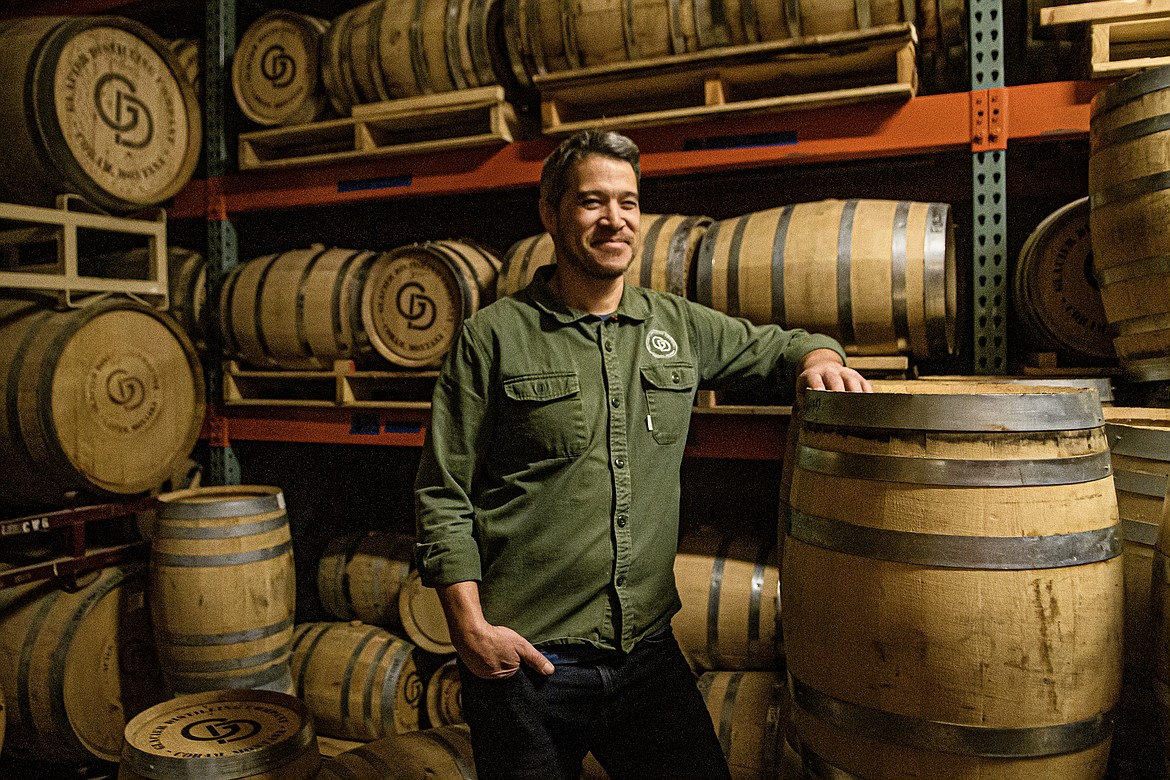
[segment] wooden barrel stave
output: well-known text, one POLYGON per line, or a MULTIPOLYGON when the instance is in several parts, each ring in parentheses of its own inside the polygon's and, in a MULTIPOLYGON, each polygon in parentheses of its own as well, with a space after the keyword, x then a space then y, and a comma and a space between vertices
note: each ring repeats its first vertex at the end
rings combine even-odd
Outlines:
POLYGON ((788 690, 784 673, 775 671, 718 671, 701 674, 698 683, 734 780, 753 780, 757 778, 778 778, 784 758, 785 726, 789 719, 788 690))
POLYGON ((472 753, 469 729, 461 724, 435 728, 387 737, 370 743, 360 748, 340 754, 323 767, 319 780, 379 780, 394 772, 404 777, 424 777, 436 780, 475 780, 476 775, 472 753))

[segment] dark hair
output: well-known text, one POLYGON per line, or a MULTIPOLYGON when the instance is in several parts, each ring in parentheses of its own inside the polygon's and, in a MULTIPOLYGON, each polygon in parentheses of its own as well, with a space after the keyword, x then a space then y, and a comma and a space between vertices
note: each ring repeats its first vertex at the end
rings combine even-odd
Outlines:
POLYGON ((568 173, 575 163, 593 154, 626 162, 633 168, 636 180, 640 185, 640 152, 632 140, 614 131, 586 130, 577 133, 562 141, 543 163, 540 184, 540 198, 556 208, 568 187, 568 173))

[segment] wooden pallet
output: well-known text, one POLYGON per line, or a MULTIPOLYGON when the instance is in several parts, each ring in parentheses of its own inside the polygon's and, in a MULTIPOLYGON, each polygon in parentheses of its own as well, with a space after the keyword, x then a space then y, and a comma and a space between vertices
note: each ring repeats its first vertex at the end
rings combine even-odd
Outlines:
POLYGON ((506 100, 502 86, 491 86, 355 106, 351 117, 239 134, 239 169, 280 169, 306 165, 385 157, 509 143, 517 133, 518 121, 514 109, 506 100))
POLYGON ((247 368, 229 359, 223 366, 223 392, 225 404, 243 406, 287 406, 418 409, 428 409, 438 371, 385 371, 357 370, 351 361, 336 361, 332 370, 256 370, 247 368))
POLYGON ((917 38, 913 25, 901 23, 862 31, 705 50, 691 54, 606 65, 533 77, 542 94, 542 123, 545 134, 563 135, 590 128, 632 128, 708 118, 788 110, 885 99, 907 100, 917 92, 915 52, 917 38))
POLYGON ((1089 2, 1043 8, 1040 12, 1040 25, 1054 25, 1110 21, 1121 21, 1170 15, 1170 0, 1100 0, 1096 2, 1089 2))
POLYGON ((1143 69, 1170 64, 1170 16, 1155 18, 1115 22, 1104 22, 1091 25, 1091 55, 1090 72, 1093 77, 1115 76, 1133 73, 1143 69))

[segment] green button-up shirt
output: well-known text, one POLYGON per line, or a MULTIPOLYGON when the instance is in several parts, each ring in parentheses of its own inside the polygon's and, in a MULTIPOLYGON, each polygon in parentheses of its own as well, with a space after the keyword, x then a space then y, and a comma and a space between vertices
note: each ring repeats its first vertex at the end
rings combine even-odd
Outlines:
POLYGON ((529 288, 484 309, 466 321, 444 365, 433 395, 433 410, 416 482, 417 558, 424 583, 431 586, 478 580, 483 614, 490 623, 510 627, 535 644, 583 643, 629 651, 640 638, 666 625, 680 606, 673 575, 679 520, 679 475, 695 390, 742 386, 779 386, 790 398, 801 358, 815 348, 841 349, 831 338, 769 326, 757 327, 676 296, 627 285, 616 313, 607 319, 565 307, 548 287, 552 267, 542 268, 529 288))

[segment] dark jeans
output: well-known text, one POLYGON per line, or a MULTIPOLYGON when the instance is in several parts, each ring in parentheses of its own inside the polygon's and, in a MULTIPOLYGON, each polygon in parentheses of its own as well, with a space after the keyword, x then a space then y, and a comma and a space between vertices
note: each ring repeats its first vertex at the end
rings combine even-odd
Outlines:
POLYGON ((730 774, 709 715, 692 674, 671 631, 643 640, 628 655, 615 652, 594 663, 558 665, 553 675, 546 677, 523 664, 520 671, 505 680, 485 680, 470 673, 461 663, 462 705, 470 727, 478 780, 578 780, 584 755, 590 750, 614 780, 730 780, 730 774))

